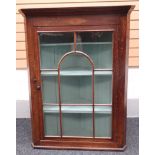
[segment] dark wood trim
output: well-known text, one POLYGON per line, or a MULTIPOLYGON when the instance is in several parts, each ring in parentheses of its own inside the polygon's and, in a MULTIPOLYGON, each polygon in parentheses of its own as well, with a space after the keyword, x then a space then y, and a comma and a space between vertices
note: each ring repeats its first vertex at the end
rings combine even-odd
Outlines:
POLYGON ((31 116, 32 136, 33 141, 35 144, 39 144, 40 139, 38 127, 39 120, 38 117, 39 110, 37 108, 37 98, 36 87, 34 79, 36 79, 35 70, 35 53, 33 49, 34 49, 34 33, 31 19, 27 18, 25 22, 27 35, 26 34, 26 39, 27 45, 26 43, 27 57, 28 64, 29 82, 30 84, 29 89, 31 102, 30 106, 31 116))
POLYGON ((38 8, 24 9, 20 9, 19 12, 23 14, 22 15, 29 17, 33 17, 50 16, 67 16, 84 15, 90 15, 97 14, 101 15, 120 14, 127 14, 131 7, 131 5, 125 5, 123 6, 114 6, 106 7, 108 6, 88 7, 78 7, 54 8, 38 8))
POLYGON ((116 27, 116 25, 112 25, 108 24, 110 25, 106 25, 94 26, 90 25, 76 26, 78 25, 72 26, 64 26, 66 27, 62 26, 57 27, 53 26, 55 27, 52 26, 48 27, 50 26, 36 27, 37 29, 38 34, 40 32, 76 32, 74 31, 78 32, 82 32, 85 31, 83 32, 92 31, 114 31, 116 27))
POLYGON ((33 143, 32 142, 32 147, 36 149, 47 149, 52 150, 50 149, 54 150, 58 150, 56 149, 63 150, 82 150, 97 151, 124 151, 127 147, 127 145, 125 145, 121 148, 116 148, 108 147, 102 148, 104 147, 85 147, 81 146, 83 147, 77 146, 72 147, 74 146, 57 146, 49 145, 51 146, 47 145, 46 146, 44 145, 36 145, 33 143))
POLYGON ((38 112, 39 110, 39 115, 38 113, 39 119, 39 125, 40 135, 40 139, 43 139, 44 135, 44 118, 42 104, 43 106, 42 101, 42 88, 41 90, 42 86, 41 88, 42 83, 40 73, 40 52, 39 39, 38 34, 35 27, 33 27, 34 29, 34 37, 35 43, 34 41, 35 46, 34 48, 35 58, 36 62, 35 60, 35 70, 37 83, 36 81, 36 87, 39 86, 40 88, 41 89, 37 89, 37 93, 38 105, 35 107, 39 109, 38 112))
POLYGON ((113 141, 117 141, 118 140, 117 135, 118 137, 118 130, 117 132, 118 128, 118 105, 117 98, 118 88, 117 90, 118 86, 118 62, 119 58, 118 51, 118 26, 117 26, 115 31, 113 33, 113 65, 112 63, 113 67, 112 82, 112 93, 113 91, 112 96, 112 139, 113 141))
POLYGON ((55 16, 47 17, 34 17, 33 20, 33 26, 40 27, 46 27, 44 26, 51 27, 55 27, 55 26, 59 27, 63 26, 61 27, 67 26, 65 27, 71 26, 69 27, 76 26, 80 26, 78 27, 85 26, 94 26, 107 25, 112 25, 119 24, 120 15, 119 14, 117 15, 90 15, 78 15, 74 17, 72 16, 63 16, 53 17, 55 16), (90 22, 93 21, 95 22, 90 22))

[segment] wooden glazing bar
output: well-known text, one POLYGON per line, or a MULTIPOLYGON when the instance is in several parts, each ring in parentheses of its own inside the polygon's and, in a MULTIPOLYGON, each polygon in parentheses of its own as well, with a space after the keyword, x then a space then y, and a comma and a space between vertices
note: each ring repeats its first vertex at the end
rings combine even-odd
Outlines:
POLYGON ((78 33, 74 32, 74 50, 76 53, 76 48, 77 38, 77 34, 78 33))
POLYGON ((63 134, 62 133, 62 114, 61 105, 62 107, 61 100, 61 93, 60 86, 61 82, 60 77, 60 70, 61 66, 60 68, 62 62, 64 59, 66 57, 71 54, 75 54, 82 55, 87 58, 90 63, 92 67, 92 103, 93 109, 92 113, 93 113, 92 115, 93 119, 92 117, 93 125, 93 137, 95 137, 95 125, 94 110, 95 112, 94 107, 94 64, 92 59, 85 53, 81 51, 70 51, 72 52, 68 52, 62 56, 58 63, 58 91, 59 101, 59 105, 60 121, 60 132, 61 138, 63 134))
MULTIPOLYGON (((62 104, 61 102, 61 106, 92 106, 92 104, 62 104)), ((60 104, 48 103, 44 103, 43 106, 45 105, 50 106, 58 106, 60 104)), ((95 104, 94 102, 94 106, 112 106, 112 104, 95 104)))
POLYGON ((58 65, 58 89, 59 103, 59 113, 60 127, 60 135, 62 138, 62 115, 61 104, 61 100, 60 87, 60 65, 58 65))

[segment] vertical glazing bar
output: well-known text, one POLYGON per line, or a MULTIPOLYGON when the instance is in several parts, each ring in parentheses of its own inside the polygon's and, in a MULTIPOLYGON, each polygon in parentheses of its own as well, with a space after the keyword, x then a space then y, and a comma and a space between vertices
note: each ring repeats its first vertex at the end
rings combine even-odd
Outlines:
POLYGON ((60 75, 60 65, 66 56, 70 55, 71 54, 76 54, 74 53, 85 56, 89 61, 92 66, 92 109, 93 107, 92 114, 92 122, 93 126, 92 124, 93 132, 93 138, 95 138, 95 113, 94 98, 94 93, 95 95, 94 90, 94 71, 95 73, 94 69, 94 65, 93 61, 86 53, 79 51, 70 51, 72 52, 67 52, 67 53, 63 55, 59 61, 58 66, 58 91, 59 103, 59 107, 60 123, 60 130, 61 138, 63 134, 62 131, 62 117, 61 102, 61 97, 60 82, 61 84, 60 75))
POLYGON ((92 117, 93 123, 93 138, 95 138, 95 113, 94 100, 94 94, 95 96, 94 87, 94 64, 92 67, 92 105, 93 111, 92 115, 93 119, 92 117))
POLYGON ((74 32, 74 52, 76 52, 76 48, 77 36, 76 32, 74 32))
POLYGON ((60 122, 59 120, 60 124, 60 135, 62 138, 62 115, 61 104, 61 100, 60 87, 60 65, 58 68, 58 90, 59 104, 59 118, 60 122))

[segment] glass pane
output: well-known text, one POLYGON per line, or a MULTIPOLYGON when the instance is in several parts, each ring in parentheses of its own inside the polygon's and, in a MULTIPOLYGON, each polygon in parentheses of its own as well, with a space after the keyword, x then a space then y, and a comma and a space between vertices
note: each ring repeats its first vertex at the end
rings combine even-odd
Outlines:
POLYGON ((40 48, 40 53, 41 69, 52 69, 57 68, 58 64, 59 61, 62 56, 67 52, 71 51, 73 48, 74 37, 73 33, 67 33, 63 32, 55 33, 49 33, 45 32, 47 33, 41 33, 39 34, 40 48))
POLYGON ((90 56, 93 60, 95 65, 95 68, 106 68, 111 69, 112 67, 112 32, 80 32, 78 33, 77 34, 77 50, 83 51, 84 52, 90 56))
POLYGON ((61 79, 61 85, 60 83, 61 89, 61 100, 62 104, 82 104, 86 103, 87 104, 91 104, 92 102, 92 80, 91 76, 73 76, 75 77, 70 76, 66 77, 62 76, 61 79))
POLYGON ((78 71, 82 71, 81 70, 85 71, 93 69, 92 68, 92 67, 89 61, 84 55, 74 53, 72 54, 67 55, 63 61, 62 60, 61 66, 61 70, 76 71, 74 70, 78 71))
POLYGON ((112 136, 112 115, 110 114, 106 114, 96 113, 95 116, 95 137, 104 137, 111 138, 112 136))
MULTIPOLYGON (((62 109, 62 120, 63 136, 85 136, 92 137, 92 111, 92 106, 62 106, 61 111, 62 109)), ((109 137, 109 139, 112 135, 112 107, 110 106, 95 106, 95 136, 98 137, 109 137)), ((47 136, 51 136, 51 135, 55 136, 59 136, 60 134, 59 106, 44 106, 44 125, 45 135, 47 136)))
MULTIPOLYGON (((63 106, 61 107, 62 113, 62 122, 63 136, 91 136, 92 138, 92 106, 63 106)), ((60 134, 59 115, 59 106, 45 106, 43 107, 44 115, 44 121, 45 135, 58 135, 60 134)))
POLYGON ((42 92, 43 104, 48 103, 54 103, 54 104, 58 102, 58 83, 57 76, 42 76, 42 92))
POLYGON ((95 75, 95 104, 111 104, 112 102, 112 75, 108 75, 110 74, 106 75, 95 75))
POLYGON ((44 110, 44 132, 45 136, 60 136, 60 132, 59 121, 59 115, 58 111, 57 113, 52 113, 48 111, 44 110))
POLYGON ((61 91, 61 99, 63 105, 63 103, 80 104, 87 103, 91 104, 92 102, 92 67, 89 61, 85 56, 77 54, 71 54, 67 56, 66 56, 62 63, 61 64, 60 69, 61 83, 60 81, 61 91), (69 76, 65 76, 65 74, 67 75, 69 76))
POLYGON ((93 133, 92 126, 92 114, 90 113, 63 113, 62 115, 63 131, 63 135, 66 136, 85 136, 92 137, 93 133))
MULTIPOLYGON (((62 108, 62 124, 63 136, 82 136, 91 137, 93 136, 92 119, 92 106, 82 106, 76 105, 79 104, 92 104, 92 67, 88 59, 82 55, 76 54, 66 55, 60 66, 60 88, 62 108), (62 106, 65 104, 76 104, 75 106, 62 106)), ((60 136, 59 106, 55 106, 51 104, 59 104, 58 95, 58 70, 47 70, 50 69, 57 69, 58 63, 62 57, 65 53, 73 50, 73 44, 74 40, 73 33, 39 33, 40 46, 40 55, 41 69, 48 69, 46 70, 41 70, 42 86, 42 93, 44 117, 44 127, 46 136, 60 136)), ((112 32, 80 32, 77 36, 77 50, 84 52, 90 57, 91 57, 95 65, 95 69, 109 69, 107 70, 95 70, 94 74, 95 74, 94 82, 95 104, 112 104, 112 32)), ((112 107, 106 106, 95 106, 95 137, 111 137, 112 114, 112 107)))
MULTIPOLYGON (((66 71, 67 72, 63 71, 61 73, 61 85, 60 83, 61 89, 61 98, 62 104, 68 103, 69 104, 79 104, 83 103, 90 104, 92 103, 92 76, 89 75, 93 73, 90 71, 91 72, 86 71, 80 72, 81 71, 77 72, 72 71, 71 73, 66 71)), ((100 74, 96 72, 95 77, 95 104, 111 104, 112 102, 112 75, 100 75, 100 74)), ((49 74, 48 73, 43 76, 42 77, 42 91, 43 103, 58 103, 58 86, 57 71, 55 72, 53 76, 49 74)))
POLYGON ((95 137, 102 137, 111 138, 112 136, 112 106, 95 106, 95 137))

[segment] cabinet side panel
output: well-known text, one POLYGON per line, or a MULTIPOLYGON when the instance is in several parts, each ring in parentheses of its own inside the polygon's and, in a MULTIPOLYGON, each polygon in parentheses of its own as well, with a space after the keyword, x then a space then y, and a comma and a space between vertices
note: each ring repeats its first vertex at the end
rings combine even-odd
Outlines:
POLYGON ((127 108, 127 85, 128 67, 128 51, 129 46, 128 45, 129 39, 128 24, 129 22, 126 15, 122 15, 120 18, 119 35, 119 67, 118 84, 118 100, 119 106, 118 111, 119 117, 118 122, 120 125, 119 124, 118 135, 118 142, 121 148, 122 147, 126 144, 126 126, 127 108))
POLYGON ((118 39, 118 26, 116 26, 116 28, 113 34, 113 78, 112 89, 113 91, 112 96, 113 112, 112 118, 113 122, 112 135, 113 141, 115 141, 116 143, 118 136, 118 125, 119 127, 118 120, 118 109, 119 103, 117 99, 118 85, 119 68, 119 54, 118 39))

